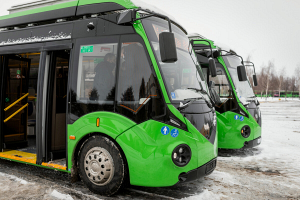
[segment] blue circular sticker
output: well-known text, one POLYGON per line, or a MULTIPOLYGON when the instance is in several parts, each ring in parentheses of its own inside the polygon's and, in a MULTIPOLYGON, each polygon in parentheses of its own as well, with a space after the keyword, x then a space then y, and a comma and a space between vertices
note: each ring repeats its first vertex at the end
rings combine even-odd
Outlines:
POLYGON ((172 129, 171 134, 171 136, 175 138, 176 137, 180 134, 179 133, 178 129, 172 129))
POLYGON ((236 114, 234 117, 235 120, 238 120, 239 118, 238 114, 237 116, 236 114))
POLYGON ((244 117, 242 115, 240 118, 240 121, 243 121, 244 119, 244 117))
POLYGON ((161 129, 161 133, 164 135, 168 135, 170 131, 169 127, 165 126, 164 125, 161 129))

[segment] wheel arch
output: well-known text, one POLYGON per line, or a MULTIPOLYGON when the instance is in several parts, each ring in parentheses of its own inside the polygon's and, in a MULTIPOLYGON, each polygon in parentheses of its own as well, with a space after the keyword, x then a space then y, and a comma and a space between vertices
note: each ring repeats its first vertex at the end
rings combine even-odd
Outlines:
POLYGON ((95 136, 103 136, 108 138, 117 146, 120 151, 123 158, 124 158, 126 175, 125 182, 126 182, 130 183, 130 179, 128 163, 126 156, 123 150, 116 140, 110 136, 104 133, 100 132, 90 132, 92 133, 88 133, 81 138, 77 143, 72 153, 72 163, 71 176, 72 182, 75 182, 80 179, 79 177, 78 166, 78 162, 79 154, 82 148, 87 141, 91 138, 95 136))

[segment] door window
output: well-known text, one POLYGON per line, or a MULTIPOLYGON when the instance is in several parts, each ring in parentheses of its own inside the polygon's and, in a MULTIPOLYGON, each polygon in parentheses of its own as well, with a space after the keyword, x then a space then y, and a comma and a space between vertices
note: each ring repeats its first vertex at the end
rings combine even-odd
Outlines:
POLYGON ((153 117, 158 116, 164 114, 164 106, 158 86, 157 80, 152 72, 150 63, 148 59, 146 50, 140 37, 123 37, 123 40, 121 48, 119 73, 118 89, 117 96, 117 100, 118 112, 132 119, 137 122, 141 122, 153 117))

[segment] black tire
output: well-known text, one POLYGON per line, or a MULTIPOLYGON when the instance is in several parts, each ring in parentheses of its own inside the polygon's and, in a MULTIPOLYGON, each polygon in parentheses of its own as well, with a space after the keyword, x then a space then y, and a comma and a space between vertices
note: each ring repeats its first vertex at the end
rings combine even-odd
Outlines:
POLYGON ((126 176, 126 166, 124 160, 120 151, 113 141, 106 137, 102 136, 91 136, 84 144, 79 153, 79 157, 78 164, 80 177, 87 187, 93 192, 101 195, 110 196, 116 193, 121 187, 124 184, 126 176))

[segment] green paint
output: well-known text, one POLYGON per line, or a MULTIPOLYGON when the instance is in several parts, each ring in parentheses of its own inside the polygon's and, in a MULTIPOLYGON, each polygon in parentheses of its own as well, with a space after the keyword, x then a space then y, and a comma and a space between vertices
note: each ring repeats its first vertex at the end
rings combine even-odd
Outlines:
MULTIPOLYGON (((234 116, 238 114, 229 111, 221 114, 217 112, 217 119, 218 123, 217 127, 219 135, 218 136, 218 148, 231 149, 239 149, 243 147, 245 142, 255 139, 261 136, 261 128, 249 112, 243 105, 237 97, 237 95, 234 84, 227 67, 221 55, 217 58, 219 62, 224 68, 230 84, 233 90, 234 95, 238 103, 238 105, 250 118, 244 117, 244 121, 234 120, 234 116), (248 138, 244 138, 241 134, 241 129, 244 125, 248 125, 251 129, 251 133, 248 138)), ((194 44, 203 44, 208 45, 205 41, 195 41, 194 44)), ((207 40, 212 46, 212 48, 218 48, 214 44, 212 40, 207 40)))
POLYGON ((5 101, 7 104, 10 100, 10 98, 8 97, 6 97, 5 101))
POLYGON ((93 51, 93 46, 82 46, 81 49, 81 53, 92 53, 93 51))
POLYGON ((75 136, 76 140, 68 140, 68 169, 72 169, 72 160, 76 146, 81 139, 88 134, 93 133, 102 133, 109 136, 114 139, 119 135, 128 129, 136 125, 137 124, 125 117, 115 113, 107 112, 95 112, 83 116, 74 123, 72 125, 68 125, 67 138, 70 136, 75 136), (100 127, 96 127, 96 122, 97 118, 100 118, 100 127))

